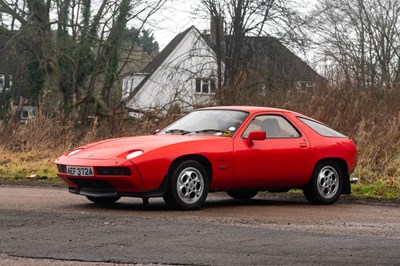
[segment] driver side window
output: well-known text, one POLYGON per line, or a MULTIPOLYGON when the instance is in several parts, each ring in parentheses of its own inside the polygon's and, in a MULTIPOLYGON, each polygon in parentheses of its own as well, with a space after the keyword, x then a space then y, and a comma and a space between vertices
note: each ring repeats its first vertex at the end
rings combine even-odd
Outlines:
POLYGON ((299 133, 284 117, 277 115, 261 115, 254 118, 247 128, 243 135, 244 138, 247 138, 248 134, 252 131, 265 131, 267 138, 296 138, 301 137, 299 133))

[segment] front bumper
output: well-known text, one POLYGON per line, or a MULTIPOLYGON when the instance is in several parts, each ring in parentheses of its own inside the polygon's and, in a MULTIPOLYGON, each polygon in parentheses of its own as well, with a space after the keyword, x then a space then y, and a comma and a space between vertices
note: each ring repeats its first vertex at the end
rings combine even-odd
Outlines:
POLYGON ((111 160, 96 160, 74 159, 63 156, 59 158, 56 162, 58 169, 57 175, 66 182, 71 193, 91 196, 104 197, 115 196, 121 193, 143 192, 143 182, 142 177, 134 164, 130 161, 121 159, 111 160), (70 166, 81 167, 93 167, 94 172, 94 176, 77 176, 69 175, 66 170, 66 165, 70 166))

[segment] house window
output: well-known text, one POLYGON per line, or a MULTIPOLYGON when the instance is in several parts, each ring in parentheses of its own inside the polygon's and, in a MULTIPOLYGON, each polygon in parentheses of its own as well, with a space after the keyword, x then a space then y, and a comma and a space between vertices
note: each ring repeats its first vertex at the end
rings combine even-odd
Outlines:
POLYGON ((135 78, 131 77, 128 79, 124 79, 123 82, 123 98, 125 98, 129 97, 130 93, 133 91, 133 87, 134 79, 135 78))
POLYGON ((205 93, 203 94, 215 93, 216 88, 216 84, 215 79, 197 78, 196 81, 196 87, 195 92, 198 93, 205 93))
POLYGON ((315 83, 311 81, 297 81, 296 84, 296 88, 300 90, 313 89, 315 87, 315 83))
POLYGON ((13 80, 12 79, 12 75, 10 75, 7 77, 6 75, 0 74, 0 92, 4 92, 9 91, 12 85, 13 80))

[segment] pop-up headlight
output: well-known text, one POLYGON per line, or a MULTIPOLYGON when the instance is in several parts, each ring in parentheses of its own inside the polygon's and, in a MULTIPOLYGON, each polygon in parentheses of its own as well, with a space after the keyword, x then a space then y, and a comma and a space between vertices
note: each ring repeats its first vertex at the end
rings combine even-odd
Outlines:
POLYGON ((143 154, 144 152, 140 150, 139 150, 132 152, 126 156, 126 159, 130 160, 131 159, 135 158, 143 154))
POLYGON ((72 156, 81 151, 83 149, 76 149, 78 150, 74 150, 67 154, 68 157, 72 156))

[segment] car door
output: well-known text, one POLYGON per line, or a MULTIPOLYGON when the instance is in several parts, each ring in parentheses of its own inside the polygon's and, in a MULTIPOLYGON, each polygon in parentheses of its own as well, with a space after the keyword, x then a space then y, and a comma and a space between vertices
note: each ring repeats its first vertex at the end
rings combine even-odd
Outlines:
POLYGON ((294 126, 284 114, 276 113, 272 114, 266 114, 256 115, 251 121, 244 132, 234 140, 235 174, 235 180, 238 182, 251 182, 260 185, 288 185, 292 186, 296 184, 296 180, 300 182, 309 176, 312 168, 310 160, 310 145, 308 140, 304 133, 294 126), (255 140, 250 146, 247 140, 248 134, 252 131, 266 131, 266 140, 255 140))

